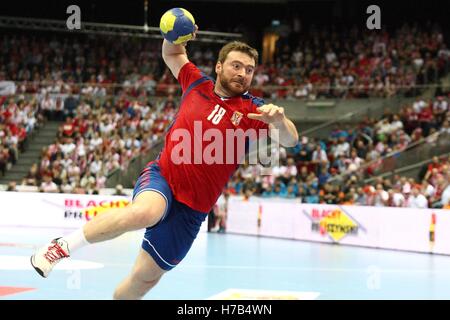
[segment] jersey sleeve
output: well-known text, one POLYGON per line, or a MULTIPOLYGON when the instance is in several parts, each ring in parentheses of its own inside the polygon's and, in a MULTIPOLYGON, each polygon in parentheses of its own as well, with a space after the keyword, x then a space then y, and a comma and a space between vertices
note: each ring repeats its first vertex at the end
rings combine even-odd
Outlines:
POLYGON ((200 70, 191 62, 187 62, 189 63, 184 64, 180 71, 178 75, 178 79, 177 79, 180 84, 182 88, 182 91, 185 92, 189 87, 192 84, 196 81, 200 79, 204 76, 200 70))

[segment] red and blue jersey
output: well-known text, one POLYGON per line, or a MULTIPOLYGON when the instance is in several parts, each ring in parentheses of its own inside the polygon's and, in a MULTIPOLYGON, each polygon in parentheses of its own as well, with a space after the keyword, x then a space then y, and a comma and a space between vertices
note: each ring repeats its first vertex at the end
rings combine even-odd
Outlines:
POLYGON ((217 201, 230 177, 238 167, 237 142, 234 148, 234 161, 227 161, 226 156, 227 150, 225 137, 231 132, 240 129, 245 132, 252 128, 256 134, 255 140, 268 131, 268 125, 260 121, 247 118, 247 113, 257 113, 256 108, 264 104, 263 100, 247 94, 226 99, 220 97, 214 91, 214 81, 202 73, 193 63, 189 62, 182 67, 178 76, 178 80, 181 85, 183 93, 178 112, 176 118, 167 133, 164 147, 159 156, 159 163, 163 177, 167 180, 175 198, 193 209, 201 212, 208 213, 217 201), (222 162, 217 161, 212 163, 204 158, 204 154, 218 155, 210 149, 213 142, 218 147, 216 139, 220 135, 224 137, 221 152, 225 157, 222 162), (191 146, 181 150, 181 144, 191 146))

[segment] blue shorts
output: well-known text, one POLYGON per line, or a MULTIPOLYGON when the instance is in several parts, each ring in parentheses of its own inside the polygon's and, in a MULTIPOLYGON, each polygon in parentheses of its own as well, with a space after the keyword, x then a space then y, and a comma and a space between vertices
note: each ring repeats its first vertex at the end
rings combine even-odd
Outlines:
POLYGON ((171 270, 184 258, 191 247, 200 229, 201 225, 208 215, 192 209, 174 198, 171 190, 165 178, 161 175, 159 166, 157 162, 153 161, 148 164, 141 173, 133 191, 133 201, 136 196, 145 191, 154 191, 159 193, 166 199, 166 209, 162 217, 158 223, 151 227, 147 228, 144 237, 142 244, 142 248, 151 255, 157 264, 164 270, 171 270))

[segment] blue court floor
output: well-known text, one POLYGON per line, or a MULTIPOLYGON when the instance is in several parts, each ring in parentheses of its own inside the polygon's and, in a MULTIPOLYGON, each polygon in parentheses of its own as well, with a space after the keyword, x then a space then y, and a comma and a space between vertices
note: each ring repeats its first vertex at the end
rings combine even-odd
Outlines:
MULTIPOLYGON (((261 238, 228 234, 200 233, 187 257, 178 267, 166 274, 160 282, 145 298, 150 299, 174 299, 179 300, 222 298, 268 298, 264 292, 285 292, 280 296, 285 299, 292 299, 294 294, 309 293, 311 299, 450 299, 450 257, 435 255, 371 249, 267 238, 261 238), (246 290, 260 290, 252 297, 249 292, 242 294, 246 290)), ((129 272, 140 247, 142 232, 129 233, 111 241, 80 249, 70 260, 61 262, 47 280, 42 278, 30 267, 29 257, 36 247, 57 236, 66 234, 73 230, 30 228, 0 228, 0 299, 111 299, 114 288, 129 272)))

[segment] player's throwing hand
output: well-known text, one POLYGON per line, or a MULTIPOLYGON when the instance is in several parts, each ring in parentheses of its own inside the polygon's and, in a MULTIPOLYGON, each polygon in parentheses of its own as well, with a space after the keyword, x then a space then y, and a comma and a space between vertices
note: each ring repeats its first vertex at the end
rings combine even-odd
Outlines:
POLYGON ((258 120, 268 124, 272 123, 272 124, 276 123, 281 122, 285 119, 284 108, 271 104, 262 105, 262 106, 256 109, 260 113, 251 113, 247 114, 248 118, 258 120))
POLYGON ((195 29, 193 33, 191 34, 193 35, 192 38, 187 41, 186 41, 182 43, 181 44, 181 45, 186 46, 187 46, 188 41, 190 41, 195 40, 197 35, 198 29, 198 25, 195 24, 195 29))

